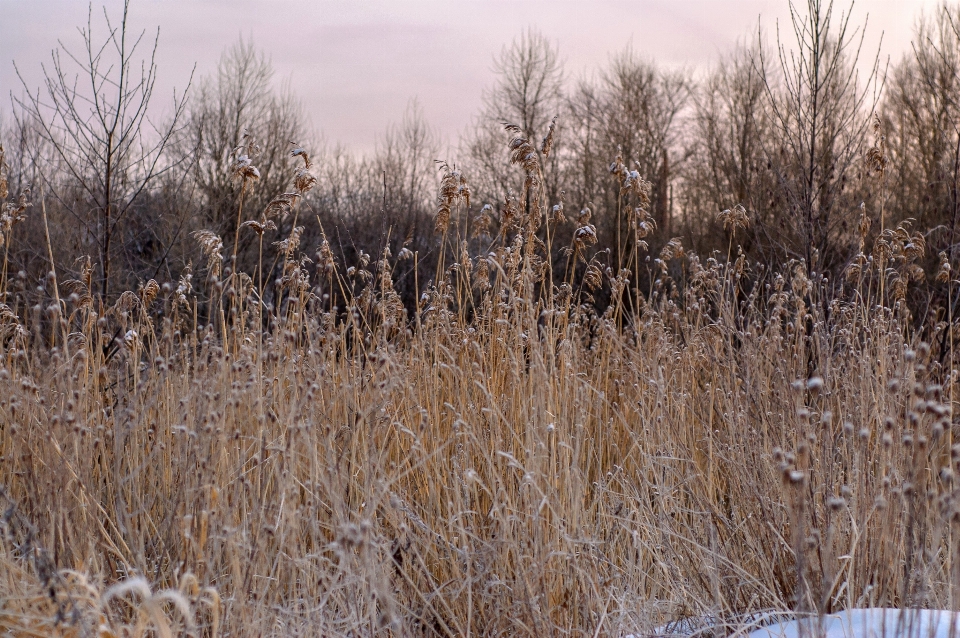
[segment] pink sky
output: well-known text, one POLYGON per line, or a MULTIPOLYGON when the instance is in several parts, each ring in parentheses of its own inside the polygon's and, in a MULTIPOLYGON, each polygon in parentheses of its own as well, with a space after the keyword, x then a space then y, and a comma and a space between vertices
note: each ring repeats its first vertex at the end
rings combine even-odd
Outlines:
MULTIPOLYGON (((242 36, 249 37, 270 56, 279 80, 288 82, 301 99, 312 124, 326 139, 363 152, 373 148, 378 134, 400 118, 410 100, 417 97, 429 121, 452 143, 476 113, 483 88, 493 82, 492 57, 524 28, 533 25, 558 44, 569 78, 590 74, 629 44, 643 55, 665 65, 701 69, 741 39, 755 37, 758 21, 769 35, 790 26, 786 0, 158 0, 132 0, 131 23, 139 29, 160 27, 158 102, 168 103, 171 90, 183 87, 195 62, 198 75, 211 73, 222 50, 242 36)), ((39 85, 41 61, 46 63, 58 39, 78 50, 80 39, 75 27, 86 23, 88 3, 83 0, 0 0, 0 113, 9 111, 9 92, 22 92, 12 66, 14 59, 31 86, 39 85)), ((883 54, 897 60, 909 48, 913 26, 921 10, 932 11, 938 0, 859 0, 854 7, 855 22, 868 13, 867 49, 874 52, 883 31, 883 54)), ((94 29, 102 25, 101 6, 118 16, 122 0, 94 2, 94 29)), ((837 1, 837 11, 850 5, 837 1)))

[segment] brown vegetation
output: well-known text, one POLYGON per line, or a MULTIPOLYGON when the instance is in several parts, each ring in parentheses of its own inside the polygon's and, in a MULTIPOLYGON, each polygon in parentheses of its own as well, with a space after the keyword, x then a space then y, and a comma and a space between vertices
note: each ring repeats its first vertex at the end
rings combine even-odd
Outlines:
MULTIPOLYGON (((415 109, 373 163, 285 146, 289 140, 240 138, 240 127, 205 138, 216 102, 232 92, 229 69, 267 73, 250 49, 239 46, 227 56, 220 84, 207 86, 207 116, 188 120, 178 151, 198 153, 179 179, 212 194, 196 217, 183 214, 189 199, 170 181, 178 163, 141 196, 177 220, 151 230, 161 244, 153 270, 110 275, 66 239, 72 231, 49 218, 67 213, 61 198, 24 188, 31 169, 46 186, 60 175, 28 160, 45 142, 22 125, 12 171, 0 151, 3 257, 0 312, 0 629, 21 636, 268 635, 619 635, 690 617, 738 624, 760 611, 826 612, 865 605, 960 608, 960 455, 956 246, 945 220, 956 215, 956 181, 936 189, 938 231, 925 234, 906 218, 913 191, 889 185, 925 168, 891 151, 893 117, 854 116, 875 124, 827 178, 808 164, 807 185, 769 153, 772 131, 789 129, 789 117, 762 109, 778 94, 742 60, 727 63, 696 110, 699 153, 684 160, 703 179, 676 198, 689 203, 697 192, 719 209, 697 222, 671 213, 672 145, 673 100, 685 99, 687 82, 621 57, 597 93, 579 89, 572 129, 534 108, 537 132, 509 123, 499 142, 505 165, 473 184, 468 169, 442 162, 436 199, 427 203, 420 163, 434 143, 415 109), (617 118, 592 123, 592 103, 661 128, 661 135, 618 144, 617 118), (863 172, 855 193, 868 203, 847 209, 845 170, 863 172), (636 94, 667 100, 664 111, 636 110, 636 94), (489 200, 501 177, 513 181, 489 200)), ((501 69, 555 57, 506 51, 501 69)), ((942 144, 932 152, 941 169, 952 160, 942 144)), ((258 84, 255 108, 272 109, 258 84)), ((549 46, 529 33, 520 46, 549 46)), ((804 147, 817 164, 829 156, 804 147)))

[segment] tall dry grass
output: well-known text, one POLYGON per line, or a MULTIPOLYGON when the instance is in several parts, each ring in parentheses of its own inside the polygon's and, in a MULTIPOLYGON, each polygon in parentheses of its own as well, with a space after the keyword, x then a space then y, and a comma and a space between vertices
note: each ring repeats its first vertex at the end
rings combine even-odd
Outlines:
MULTIPOLYGON (((0 628, 17 636, 492 635, 616 635, 690 617, 735 621, 764 610, 826 611, 865 605, 960 607, 957 382, 952 316, 918 330, 902 300, 918 247, 906 226, 884 230, 841 289, 801 263, 776 274, 736 256, 736 232, 748 220, 742 211, 729 212, 731 259, 700 259, 673 242, 651 262, 651 290, 636 292, 629 267, 644 268, 643 237, 651 231, 640 177, 624 170, 624 271, 589 253, 596 232, 587 210, 573 223, 543 200, 541 169, 532 145, 511 129, 513 158, 525 173, 525 188, 485 254, 468 255, 469 187, 461 173, 445 165, 438 222, 444 280, 427 287, 414 316, 408 316, 392 288, 392 273, 405 254, 337 265, 325 243, 312 264, 303 259, 297 229, 277 250, 276 281, 237 272, 223 262, 223 240, 210 233, 199 236, 209 262, 163 287, 152 281, 106 308, 94 294, 89 264, 78 281, 10 279, 0 317, 0 499, 0 628), (569 245, 567 269, 557 273, 542 252, 549 245, 569 245), (589 301, 590 290, 602 288, 612 301, 602 313, 589 301)), ((297 202, 311 183, 301 172, 280 213, 301 215, 297 202)))

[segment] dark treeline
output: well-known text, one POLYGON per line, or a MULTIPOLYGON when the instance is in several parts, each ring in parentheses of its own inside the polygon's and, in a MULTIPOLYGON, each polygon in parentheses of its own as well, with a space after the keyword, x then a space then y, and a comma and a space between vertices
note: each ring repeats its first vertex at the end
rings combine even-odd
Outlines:
POLYGON ((183 287, 209 274, 210 250, 223 257, 223 268, 249 274, 269 304, 273 283, 284 275, 291 242, 313 261, 307 272, 324 268, 331 258, 360 287, 388 251, 395 287, 408 310, 436 277, 437 267, 455 267, 507 244, 514 223, 535 208, 543 213, 537 231, 556 283, 595 267, 613 275, 626 268, 640 295, 667 266, 682 277, 686 262, 665 259, 686 252, 726 261, 743 257, 777 270, 792 262, 838 286, 860 276, 879 251, 895 255, 883 283, 916 309, 947 305, 950 264, 957 264, 960 155, 960 5, 945 4, 917 22, 912 50, 888 66, 862 47, 862 28, 828 2, 808 0, 775 42, 755 33, 706 71, 669 71, 627 48, 589 78, 573 79, 563 71, 562 52, 535 30, 525 30, 495 58, 496 78, 466 134, 447 152, 415 102, 366 158, 310 138, 298 98, 274 85, 270 63, 251 43, 240 41, 225 52, 213 77, 193 78, 163 124, 147 117, 156 104, 150 40, 127 32, 126 16, 99 40, 94 24, 78 51, 56 53, 43 87, 25 86, 1 135, 7 183, 2 231, 6 304, 48 285, 51 256, 60 281, 86 279, 106 306, 152 279, 183 287), (444 213, 437 194, 443 170, 458 184, 456 204, 444 213), (537 154, 541 177, 525 172, 518 150, 537 154), (82 96, 76 87, 93 85, 97 92, 82 96))

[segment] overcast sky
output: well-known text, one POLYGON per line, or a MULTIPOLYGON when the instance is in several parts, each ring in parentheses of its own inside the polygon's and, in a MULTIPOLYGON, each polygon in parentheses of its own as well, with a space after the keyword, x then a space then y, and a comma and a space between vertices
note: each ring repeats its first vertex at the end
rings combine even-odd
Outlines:
MULTIPOLYGON (((664 65, 702 69, 739 40, 755 37, 759 23, 770 36, 789 27, 787 0, 132 0, 131 23, 138 29, 160 27, 158 94, 166 104, 173 88, 183 89, 195 63, 198 77, 211 73, 223 49, 242 36, 250 39, 270 57, 280 82, 287 82, 300 97, 313 127, 329 140, 363 152, 373 148, 378 134, 400 118, 411 99, 418 99, 430 123, 452 142, 478 109, 483 88, 493 82, 492 58, 524 28, 533 25, 558 45, 569 78, 592 74, 626 46, 664 65)), ((88 3, 83 0, 0 0, 0 94, 4 98, 0 112, 9 112, 9 93, 23 91, 13 69, 14 60, 30 86, 36 87, 41 81, 40 63, 47 63, 58 40, 79 51, 78 25, 86 24, 88 3)), ((857 24, 869 13, 866 44, 875 53, 882 32, 884 55, 896 60, 909 50, 913 27, 922 9, 931 12, 938 0, 858 0, 852 9, 857 24)), ((94 30, 102 26, 102 7, 117 16, 123 0, 99 0, 94 3, 94 30)), ((846 9, 849 3, 839 0, 836 7, 846 9)))

